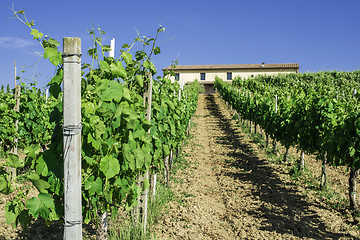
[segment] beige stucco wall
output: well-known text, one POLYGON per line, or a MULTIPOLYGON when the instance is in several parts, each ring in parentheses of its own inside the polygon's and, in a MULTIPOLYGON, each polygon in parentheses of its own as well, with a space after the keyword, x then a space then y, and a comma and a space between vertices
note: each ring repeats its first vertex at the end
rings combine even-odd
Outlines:
MULTIPOLYGON (((215 76, 217 76, 222 79, 225 80, 227 79, 227 72, 232 72, 232 77, 233 79, 239 76, 242 78, 246 78, 255 77, 258 75, 277 75, 281 73, 296 73, 296 70, 290 69, 240 69, 238 70, 175 70, 174 72, 180 74, 179 79, 180 77, 180 81, 187 82, 191 82, 197 79, 201 82, 200 79, 200 73, 205 73, 205 80, 208 81, 213 81, 215 80, 215 76)), ((175 76, 173 76, 169 78, 173 81, 175 80, 175 76)))

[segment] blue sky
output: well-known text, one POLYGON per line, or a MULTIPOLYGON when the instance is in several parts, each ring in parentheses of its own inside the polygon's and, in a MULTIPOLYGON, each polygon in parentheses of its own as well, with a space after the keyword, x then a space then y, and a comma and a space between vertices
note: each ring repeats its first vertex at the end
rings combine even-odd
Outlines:
POLYGON ((180 65, 195 64, 234 64, 273 63, 299 63, 301 72, 330 70, 349 71, 358 70, 360 65, 360 1, 356 0, 297 0, 225 0, 221 1, 189 0, 116 1, 68 0, 57 1, 29 0, 0 0, 0 85, 13 84, 15 60, 19 69, 24 68, 25 72, 21 77, 26 83, 36 79, 40 88, 44 88, 54 73, 54 67, 46 60, 41 59, 37 53, 41 50, 30 35, 27 26, 12 18, 12 4, 16 10, 24 9, 29 20, 35 20, 36 28, 61 42, 63 37, 80 37, 82 41, 82 51, 84 55, 92 44, 86 30, 99 26, 106 34, 103 41, 109 45, 111 37, 116 39, 116 49, 115 53, 119 54, 119 48, 124 43, 131 43, 137 35, 137 30, 143 35, 154 37, 159 24, 167 30, 159 35, 158 45, 161 49, 161 54, 153 57, 153 61, 161 75, 161 69, 170 65, 173 60, 178 59, 180 65))

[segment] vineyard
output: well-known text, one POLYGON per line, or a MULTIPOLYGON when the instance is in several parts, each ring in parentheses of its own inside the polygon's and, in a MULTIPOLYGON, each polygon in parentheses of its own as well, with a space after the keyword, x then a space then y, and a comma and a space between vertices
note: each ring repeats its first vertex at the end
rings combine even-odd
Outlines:
POLYGON ((305 166, 303 173, 299 173, 297 163, 300 154, 294 147, 290 147, 288 163, 283 162, 283 155, 287 149, 279 144, 277 148, 277 157, 273 152, 273 146, 266 147, 266 136, 261 137, 258 125, 256 134, 254 125, 251 135, 249 122, 240 123, 230 105, 226 105, 218 94, 212 95, 200 95, 198 106, 193 120, 194 126, 191 130, 192 137, 184 149, 186 165, 178 170, 171 184, 175 195, 169 204, 168 209, 155 228, 156 239, 294 239, 359 239, 359 216, 353 214, 349 207, 347 192, 347 181, 349 174, 344 167, 327 166, 327 189, 319 190, 319 183, 322 162, 313 155, 304 154, 305 166))
POLYGON ((68 240, 77 229, 80 237, 84 226, 95 227, 95 233, 87 238, 107 239, 109 235, 107 227, 112 220, 130 216, 131 225, 141 233, 130 239, 145 239, 148 219, 148 201, 156 199, 159 183, 175 191, 174 195, 184 192, 186 197, 169 207, 169 216, 165 213, 154 230, 154 234, 163 238, 215 239, 294 238, 336 238, 359 239, 357 185, 360 166, 360 119, 359 98, 360 72, 327 72, 265 76, 247 79, 236 78, 230 86, 217 77, 215 81, 216 95, 199 95, 200 85, 197 80, 184 86, 165 77, 152 77, 158 72, 151 58, 161 53, 156 41, 164 28, 160 26, 153 38, 137 37, 132 44, 123 44, 118 58, 105 56, 112 48, 102 42, 103 31, 99 28, 88 30, 94 46, 87 50, 92 64, 81 61, 81 40, 76 38, 64 38, 63 51, 59 50, 60 42, 36 30, 33 21, 29 22, 21 10, 14 15, 29 28, 31 35, 43 49, 43 58, 49 60, 56 73, 48 84, 49 96, 33 84, 2 87, 0 93, 0 191, 5 219, 0 220, 20 232, 14 233, 7 229, 1 239, 23 237, 21 231, 41 218, 47 226, 55 223, 68 240), (333 175, 328 173, 338 171, 348 176, 347 192, 347 205, 325 213, 338 221, 329 229, 317 212, 330 207, 320 202, 311 216, 305 205, 316 206, 318 197, 307 202, 292 188, 293 184, 275 165, 252 153, 257 147, 246 135, 244 129, 265 143, 261 148, 271 150, 272 157, 285 152, 281 162, 300 175, 309 170, 305 155, 314 156, 321 167, 320 191, 328 189, 333 175), (190 160, 179 173, 182 178, 174 188, 176 177, 170 176, 174 165, 187 156, 190 160), (77 197, 68 198, 71 186, 78 182, 77 197), (352 216, 353 222, 349 223, 340 216, 341 208, 352 216), (70 114, 82 117, 73 123, 65 117, 70 114), (290 149, 298 155, 299 162, 291 160, 290 149), (75 167, 80 167, 76 180, 71 174, 75 167), (307 222, 308 218, 322 230, 317 231, 307 222), (77 85, 69 85, 69 77, 74 77, 77 85), (78 151, 79 164, 71 162, 78 151), (189 140, 190 125, 194 122, 194 126, 189 140), (271 197, 265 198, 261 188, 271 197), (289 216, 302 220, 288 220, 289 216), (335 228, 339 222, 343 229, 335 228), (69 91, 79 90, 79 95, 69 91), (75 52, 69 51, 76 44, 75 52), (80 106, 72 99, 79 99, 80 106), (80 215, 70 212, 79 210, 80 215), (187 204, 177 205, 181 200, 187 204), (296 203, 283 205, 287 201, 296 203), (134 50, 138 44, 141 50, 134 50), (243 127, 240 133, 238 123, 243 127), (194 145, 185 144, 188 140, 194 145), (250 199, 254 193, 258 196, 250 199))
POLYGON ((259 125, 266 133, 267 139, 271 138, 275 140, 274 149, 276 153, 276 141, 280 142, 287 149, 283 161, 287 161, 288 150, 290 146, 295 146, 303 152, 314 154, 323 161, 323 171, 321 183, 322 189, 326 184, 326 164, 337 166, 346 165, 350 170, 349 191, 350 207, 358 209, 356 198, 356 180, 360 170, 359 147, 360 125, 358 97, 357 91, 359 84, 359 72, 346 73, 332 72, 325 73, 284 75, 276 76, 261 76, 255 79, 237 79, 233 81, 233 86, 228 86, 219 79, 216 80, 216 86, 223 97, 240 115, 244 119, 250 121, 250 125, 259 125))
MULTIPOLYGON (((29 88, 24 85, 11 89, 2 90, 0 95, 1 103, 1 156, 3 160, 1 164, 0 193, 12 196, 5 206, 6 222, 15 228, 19 225, 26 227, 33 219, 42 218, 49 224, 56 221, 64 221, 64 234, 67 235, 80 226, 80 235, 82 222, 86 224, 93 222, 98 227, 97 239, 107 238, 107 218, 115 218, 120 208, 134 211, 135 224, 140 221, 146 230, 147 193, 151 183, 153 189, 156 184, 156 177, 149 178, 166 170, 168 175, 174 157, 178 154, 187 135, 190 120, 196 108, 199 88, 198 82, 183 86, 161 77, 153 79, 156 69, 151 60, 151 56, 160 54, 160 48, 155 46, 157 36, 164 28, 159 27, 155 38, 137 37, 132 45, 124 44, 119 59, 104 56, 110 49, 109 45, 103 45, 101 39, 94 30, 88 32, 93 39, 94 47, 88 50, 88 54, 93 60, 92 64, 80 63, 81 54, 69 52, 66 42, 75 40, 77 50, 81 44, 78 39, 64 39, 64 55, 58 50, 59 42, 54 39, 44 35, 34 28, 33 22, 28 22, 23 11, 13 13, 30 28, 31 34, 44 49, 44 58, 56 67, 56 74, 49 83, 50 98, 46 98, 42 92, 34 87, 29 88), (80 131, 81 133, 81 178, 80 205, 80 216, 76 220, 72 214, 67 220, 66 211, 76 211, 69 204, 73 204, 73 200, 67 200, 66 195, 72 184, 68 182, 73 166, 73 162, 63 163, 74 150, 80 131), (67 87, 66 77, 74 75, 69 70, 81 67, 82 72, 77 84, 81 84, 81 122, 75 126, 65 122, 65 112, 76 115, 76 103, 68 99, 71 94, 65 92, 67 87), (137 42, 144 47, 133 55, 129 52, 137 42), (15 99, 14 92, 21 87, 20 98, 15 99), (150 50, 146 52, 146 46, 151 46, 150 50), (19 111, 14 106, 17 102, 19 111), (37 192, 34 197, 34 187, 37 192), (23 153, 20 158, 18 152, 23 153)), ((106 33, 98 28, 100 37, 106 33)))

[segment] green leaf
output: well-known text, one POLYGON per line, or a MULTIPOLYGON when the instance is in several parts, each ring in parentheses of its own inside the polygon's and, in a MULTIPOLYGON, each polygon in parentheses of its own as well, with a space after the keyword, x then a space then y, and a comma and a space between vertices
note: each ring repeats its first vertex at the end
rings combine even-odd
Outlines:
POLYGON ((170 153, 169 146, 164 144, 163 146, 164 156, 165 157, 170 155, 170 153))
POLYGON ((27 177, 33 184, 38 190, 41 193, 47 193, 49 192, 45 189, 49 189, 50 188, 50 184, 42 179, 40 179, 39 175, 36 174, 32 174, 27 177))
POLYGON ((39 39, 43 37, 43 33, 40 32, 36 29, 32 29, 31 33, 29 34, 33 35, 34 40, 35 39, 39 39))
POLYGON ((95 114, 96 108, 95 109, 95 104, 92 102, 84 102, 86 103, 82 103, 81 105, 85 112, 85 113, 90 114, 95 114))
POLYGON ((102 49, 104 52, 108 52, 112 50, 111 49, 110 45, 104 45, 103 44, 102 49))
POLYGON ((40 176, 45 176, 45 178, 48 174, 48 167, 46 162, 44 160, 42 155, 38 160, 37 162, 36 169, 36 173, 40 176))
POLYGON ((126 78, 126 72, 122 65, 120 61, 116 62, 116 64, 112 63, 111 63, 110 67, 111 69, 111 73, 116 77, 126 78))
POLYGON ((145 178, 143 182, 143 191, 147 189, 149 189, 150 185, 149 180, 145 178))
POLYGON ((113 177, 118 174, 119 174, 120 170, 120 166, 118 161, 117 159, 110 156, 104 156, 100 161, 100 171, 102 171, 107 179, 109 179, 113 177))
POLYGON ((150 61, 144 61, 143 65, 145 69, 146 68, 149 69, 150 67, 150 61))
POLYGON ((62 61, 62 56, 61 51, 60 53, 56 47, 47 47, 45 50, 44 55, 44 59, 49 58, 49 60, 53 65, 58 66, 62 61))
POLYGON ((0 193, 7 195, 8 194, 12 192, 13 192, 13 187, 12 189, 11 183, 10 183, 5 175, 0 175, 0 193))
POLYGON ((126 101, 131 101, 131 99, 130 92, 128 88, 123 88, 123 95, 122 95, 124 99, 128 100, 126 101))
POLYGON ((10 212, 6 211, 5 214, 6 223, 9 224, 13 224, 13 226, 16 226, 15 222, 17 217, 17 216, 14 212, 10 212))
POLYGON ((146 169, 149 169, 153 158, 151 154, 147 153, 145 155, 145 165, 146 169))
POLYGON ((150 69, 154 75, 156 72, 156 68, 153 63, 147 60, 148 61, 143 62, 145 63, 143 64, 146 69, 150 69))
POLYGON ((24 151, 24 152, 27 156, 28 157, 35 158, 38 153, 39 155, 41 148, 40 150, 40 146, 35 147, 31 146, 29 146, 25 148, 24 151))
POLYGON ((32 218, 29 214, 29 210, 25 209, 22 211, 21 212, 18 217, 19 223, 24 227, 25 227, 31 222, 32 218))
POLYGON ((8 158, 6 160, 6 166, 8 166, 14 168, 23 168, 25 163, 23 159, 19 158, 16 154, 9 153, 8 156, 8 158))
POLYGON ((49 46, 53 47, 57 47, 61 45, 60 44, 57 40, 50 37, 47 39, 43 39, 43 44, 45 48, 49 46))
POLYGON ((57 99, 60 93, 61 91, 62 93, 61 84, 59 83, 51 83, 53 84, 48 84, 49 87, 50 85, 49 91, 53 97, 54 96, 57 99))
POLYGON ((23 10, 22 10, 15 12, 14 16, 15 15, 20 14, 24 14, 26 12, 23 10))
POLYGON ((88 140, 87 142, 92 144, 93 147, 97 150, 99 150, 100 146, 100 143, 96 140, 93 138, 91 133, 89 133, 88 136, 88 140))
POLYGON ((122 48, 128 48, 131 47, 127 44, 123 44, 122 48))
POLYGON ((146 133, 144 129, 142 128, 137 130, 133 133, 133 137, 141 140, 145 135, 146 133))
POLYGON ((95 182, 94 181, 89 191, 90 195, 99 194, 101 193, 103 184, 101 178, 98 177, 95 182))
POLYGON ((355 154, 356 150, 352 147, 349 148, 349 153, 350 157, 353 157, 355 154))
POLYGON ((99 120, 99 121, 95 127, 95 135, 96 139, 98 139, 99 140, 106 131, 106 127, 103 121, 99 120))
POLYGON ((27 209, 28 209, 30 214, 35 218, 37 218, 40 213, 41 218, 52 220, 58 219, 57 215, 55 214, 51 214, 51 212, 55 212, 55 207, 54 200, 52 199, 50 194, 46 193, 39 193, 38 198, 34 197, 28 200, 26 204, 27 209), (49 216, 53 216, 49 218, 49 216))
POLYGON ((124 60, 127 65, 131 64, 132 62, 132 56, 131 54, 126 52, 122 52, 121 56, 124 60))
POLYGON ((100 61, 100 69, 105 72, 111 72, 111 69, 109 64, 105 61, 100 61))
POLYGON ((47 194, 41 193, 38 196, 38 197, 43 205, 44 205, 44 207, 51 209, 55 209, 54 199, 51 198, 51 194, 45 193, 47 194))
POLYGON ((107 110, 106 112, 116 113, 116 107, 114 102, 104 102, 102 103, 102 107, 103 107, 107 110))
MULTIPOLYGON (((106 84, 105 87, 106 87, 104 91, 103 91, 101 95, 101 99, 105 101, 110 101, 114 100, 116 102, 120 102, 122 98, 123 94, 122 88, 123 90, 123 88, 121 84, 115 81, 110 81, 106 83, 104 84, 106 84)), ((103 83, 102 87, 104 85, 103 83)))
POLYGON ((94 182, 95 178, 93 175, 91 176, 90 177, 86 179, 84 186, 85 190, 87 190, 91 189, 92 186, 94 182))
POLYGON ((135 78, 135 82, 137 82, 138 83, 140 87, 144 87, 144 79, 142 75, 136 75, 135 78))
POLYGON ((161 53, 161 52, 159 47, 155 47, 154 50, 154 54, 156 55, 161 53))
POLYGON ((129 145, 130 144, 123 144, 122 150, 124 158, 127 163, 127 165, 128 165, 130 169, 134 171, 135 169, 135 158, 131 151, 131 149, 129 145))
POLYGON ((141 169, 143 166, 145 161, 145 157, 144 152, 140 149, 136 149, 135 148, 134 153, 136 160, 136 168, 141 169))
POLYGON ((30 214, 35 218, 37 218, 39 214, 39 210, 41 203, 39 199, 35 197, 34 197, 30 199, 26 202, 26 207, 29 211, 30 214))

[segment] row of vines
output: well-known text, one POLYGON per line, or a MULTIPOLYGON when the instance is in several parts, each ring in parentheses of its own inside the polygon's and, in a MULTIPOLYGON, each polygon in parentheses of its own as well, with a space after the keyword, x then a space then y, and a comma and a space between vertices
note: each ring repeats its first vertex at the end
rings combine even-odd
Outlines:
POLYGON ((20 90, 20 102, 21 106, 18 113, 14 110, 16 102, 14 95, 15 95, 15 89, 6 88, 2 87, 0 91, 0 127, 2 130, 0 134, 0 155, 3 155, 13 148, 15 143, 15 139, 18 139, 17 144, 18 147, 23 149, 31 145, 37 144, 43 147, 47 143, 48 143, 51 137, 51 133, 54 127, 54 124, 50 122, 50 115, 55 102, 53 97, 46 98, 45 93, 34 86, 36 84, 31 84, 27 87, 25 83, 21 83, 20 90), (16 129, 15 122, 18 121, 18 130, 16 129))
MULTIPOLYGON (((155 38, 137 37, 131 45, 123 44, 118 58, 108 57, 104 54, 110 50, 110 46, 103 44, 101 36, 106 33, 99 28, 88 30, 94 45, 87 52, 92 60, 91 64, 82 63, 81 94, 82 136, 81 140, 82 178, 82 202, 83 222, 98 221, 100 216, 106 211, 115 217, 120 207, 130 210, 135 207, 142 192, 150 186, 147 179, 139 186, 138 179, 147 172, 154 174, 163 172, 165 159, 171 151, 176 152, 185 140, 188 126, 197 105, 199 86, 198 81, 182 87, 176 82, 172 83, 168 78, 158 77, 152 82, 151 121, 145 120, 147 106, 143 96, 150 81, 149 76, 155 75, 157 71, 151 60, 152 56, 160 53, 160 48, 156 46, 157 35, 165 29, 159 26, 155 38), (140 50, 133 50, 139 44, 140 50)), ((40 217, 50 222, 63 219, 64 213, 63 120, 63 94, 62 90, 63 72, 62 54, 59 50, 60 43, 53 38, 44 35, 34 28, 34 21, 28 21, 23 10, 14 12, 15 17, 28 26, 34 39, 38 41, 44 51, 44 58, 49 60, 55 67, 56 74, 48 84, 50 91, 50 97, 47 101, 40 90, 23 87, 19 114, 13 110, 14 103, 13 90, 1 92, 0 118, 1 130, 0 140, 2 156, 7 159, 0 164, 0 192, 7 195, 16 190, 16 196, 6 204, 5 211, 6 220, 15 227, 19 224, 25 226, 32 220, 40 217), (27 184, 12 182, 6 167, 17 168, 18 173, 23 173, 22 177, 27 184), (26 155, 25 160, 11 153, 14 137, 18 139, 17 144, 26 155), (38 191, 38 196, 28 197, 29 190, 33 185, 38 191), (17 129, 13 126, 16 119, 20 120, 17 129)))
POLYGON ((350 171, 349 190, 350 204, 351 208, 357 209, 356 194, 356 180, 360 167, 360 127, 359 96, 358 91, 360 83, 360 72, 318 72, 320 73, 288 74, 273 76, 261 75, 255 78, 247 79, 236 78, 231 85, 227 84, 220 79, 216 79, 215 86, 220 95, 233 107, 242 118, 261 127, 266 133, 267 139, 274 139, 274 148, 279 141, 286 149, 284 160, 286 161, 289 148, 293 146, 304 152, 315 155, 323 161, 322 178, 321 187, 326 186, 326 164, 331 164, 335 166, 347 166, 350 171))

